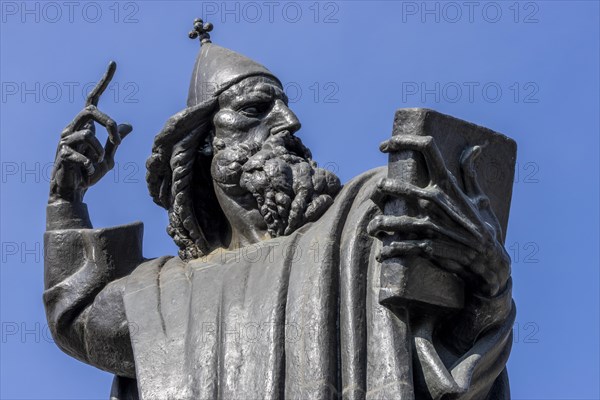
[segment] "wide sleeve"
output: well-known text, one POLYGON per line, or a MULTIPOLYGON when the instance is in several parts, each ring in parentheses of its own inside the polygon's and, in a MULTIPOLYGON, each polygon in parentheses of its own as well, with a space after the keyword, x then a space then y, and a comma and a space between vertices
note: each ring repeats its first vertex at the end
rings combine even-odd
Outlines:
POLYGON ((472 294, 467 296, 465 307, 458 315, 437 326, 431 319, 423 319, 424 323, 417 324, 413 327, 415 353, 418 379, 429 395, 434 399, 474 400, 479 399, 510 399, 508 382, 505 368, 512 345, 512 332, 516 311, 512 296, 512 282, 509 278, 507 286, 503 292, 492 298, 480 297, 472 294))
POLYGON ((136 328, 128 326, 123 300, 127 276, 144 261, 142 255, 143 224, 139 223, 100 229, 92 229, 85 204, 64 203, 50 204, 47 210, 47 230, 44 236, 45 274, 45 290, 43 295, 49 327, 57 345, 68 354, 84 362, 104 370, 126 377, 135 378, 135 369, 130 334, 136 328))

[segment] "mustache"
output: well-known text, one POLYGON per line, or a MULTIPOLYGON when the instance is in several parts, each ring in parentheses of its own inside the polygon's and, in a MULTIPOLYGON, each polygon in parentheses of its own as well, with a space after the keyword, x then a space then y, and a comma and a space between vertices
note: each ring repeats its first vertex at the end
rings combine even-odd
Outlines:
POLYGON ((262 145, 258 153, 254 155, 244 167, 246 171, 250 171, 255 165, 259 165, 268 159, 268 157, 280 157, 287 162, 294 163, 310 160, 312 155, 309 149, 304 146, 298 137, 286 130, 277 133, 268 138, 262 145))

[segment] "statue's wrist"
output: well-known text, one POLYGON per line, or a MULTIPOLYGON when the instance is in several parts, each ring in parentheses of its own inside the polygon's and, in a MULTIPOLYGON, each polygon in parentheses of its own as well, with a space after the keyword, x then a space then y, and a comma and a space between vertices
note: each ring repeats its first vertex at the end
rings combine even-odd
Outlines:
POLYGON ((462 312, 450 321, 448 325, 452 333, 451 338, 448 342, 452 344, 457 353, 462 354, 470 348, 479 336, 489 328, 501 323, 508 317, 512 308, 512 285, 510 277, 505 284, 503 290, 500 290, 496 296, 490 296, 473 293, 469 293, 465 300, 465 307, 462 312))
POLYGON ((50 183, 50 190, 48 204, 52 204, 64 202, 75 203, 83 203, 83 198, 86 190, 80 187, 66 187, 62 186, 53 178, 50 183))
POLYGON ((59 199, 49 202, 47 207, 46 230, 71 229, 91 229, 92 226, 86 204, 80 201, 67 201, 63 199, 59 199))

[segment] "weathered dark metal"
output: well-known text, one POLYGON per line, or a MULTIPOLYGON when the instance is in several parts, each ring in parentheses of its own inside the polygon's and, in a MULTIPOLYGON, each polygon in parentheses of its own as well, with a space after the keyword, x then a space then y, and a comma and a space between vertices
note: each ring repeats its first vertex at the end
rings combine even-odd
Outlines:
MULTIPOLYGON (((417 149, 438 153, 427 149, 427 145, 436 146, 443 161, 450 174, 445 178, 446 184, 456 186, 455 191, 462 191, 474 197, 481 197, 481 202, 485 202, 485 214, 497 217, 488 222, 494 226, 499 239, 503 244, 507 226, 516 157, 516 144, 505 136, 479 126, 427 109, 402 109, 397 111, 394 120, 393 135, 424 136, 432 139, 431 143, 412 144, 410 150, 390 152, 387 177, 412 184, 435 196, 435 169, 441 169, 441 165, 431 165, 436 157, 431 157, 428 163, 417 149), (472 149, 477 151, 473 159, 467 157, 472 149), (473 172, 473 177, 462 173, 466 169, 473 172), (452 177, 464 177, 455 181, 452 177)), ((440 312, 446 312, 445 308, 464 308, 464 282, 456 273, 442 270, 434 265, 431 259, 418 255, 396 258, 383 262, 387 266, 382 270, 380 302, 384 303, 391 302, 397 304, 401 299, 441 307, 440 312), (440 292, 439 286, 446 289, 440 292)), ((385 214, 412 216, 418 218, 428 218, 427 211, 402 197, 386 203, 385 214)), ((468 216, 458 214, 455 218, 465 226, 468 216)), ((392 243, 398 237, 390 236, 386 241, 392 243)), ((479 226, 479 231, 486 232, 485 226, 479 226)), ((465 237, 464 242, 470 241, 465 237)))
POLYGON ((509 212, 516 148, 513 141, 489 130, 430 110, 407 109, 396 112, 392 137, 379 148, 390 155, 389 166, 367 172, 342 185, 334 173, 318 167, 296 134, 301 124, 289 107, 281 83, 267 68, 244 56, 209 42, 212 25, 196 19, 190 37, 199 37, 202 44, 191 81, 187 108, 170 118, 156 138, 147 165, 147 180, 151 198, 169 213, 168 231, 179 248, 179 257, 143 258, 141 223, 107 228, 93 228, 83 199, 86 191, 113 167, 116 149, 132 128, 127 124, 120 125, 97 108, 99 98, 116 72, 114 62, 88 99, 85 108, 62 133, 51 180, 45 239, 45 302, 49 326, 58 346, 74 358, 116 374, 110 399, 404 399, 510 399, 506 363, 510 351, 515 309, 511 295, 510 260, 503 246, 509 212), (110 136, 103 148, 95 136, 95 122, 105 127, 110 136))

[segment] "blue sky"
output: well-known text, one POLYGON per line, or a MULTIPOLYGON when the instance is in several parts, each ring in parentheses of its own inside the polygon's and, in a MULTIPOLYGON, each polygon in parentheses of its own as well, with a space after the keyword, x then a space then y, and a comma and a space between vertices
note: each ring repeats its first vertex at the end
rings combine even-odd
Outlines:
POLYGON ((119 122, 131 122, 135 129, 118 150, 116 169, 88 193, 86 199, 95 226, 111 226, 141 219, 145 224, 145 255, 150 258, 177 251, 165 231, 167 217, 146 194, 144 164, 154 137, 169 116, 184 108, 189 78, 199 44, 186 38, 196 15, 214 22, 213 41, 259 60, 279 76, 304 127, 299 134, 321 164, 335 170, 343 181, 388 161, 377 145, 390 136, 394 111, 403 107, 428 107, 499 131, 518 141, 518 159, 507 243, 513 262, 514 297, 518 310, 509 373, 514 399, 598 399, 599 353, 598 185, 599 155, 599 3, 595 1, 483 2, 342 1, 338 2, 221 2, 171 1, 24 2, 2 1, 0 34, 1 130, 0 156, 2 169, 1 210, 1 399, 107 399, 111 376, 66 356, 52 342, 46 327, 41 295, 43 287, 42 239, 51 162, 61 130, 82 107, 86 90, 102 75, 109 60, 116 60, 119 66, 114 81, 99 106, 119 122))

